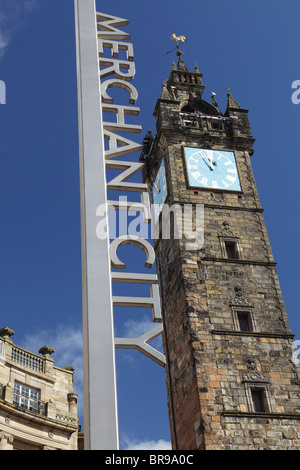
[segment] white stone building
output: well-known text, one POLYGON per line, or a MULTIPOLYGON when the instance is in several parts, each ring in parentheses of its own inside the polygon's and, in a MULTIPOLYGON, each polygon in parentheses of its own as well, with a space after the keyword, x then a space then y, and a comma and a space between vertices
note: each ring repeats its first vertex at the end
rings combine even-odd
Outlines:
POLYGON ((55 366, 51 355, 54 351, 51 347, 45 346, 39 350, 40 355, 25 350, 13 344, 11 337, 14 333, 10 328, 1 328, 0 333, 0 450, 78 450, 78 431, 77 396, 73 391, 73 375, 74 371, 72 367, 61 368, 55 366))

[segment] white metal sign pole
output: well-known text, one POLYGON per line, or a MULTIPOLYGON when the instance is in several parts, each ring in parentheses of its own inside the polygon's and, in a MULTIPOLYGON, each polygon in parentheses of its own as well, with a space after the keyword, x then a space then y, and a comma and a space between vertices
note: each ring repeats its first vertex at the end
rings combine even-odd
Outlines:
POLYGON ((102 115, 100 93, 99 66, 95 0, 75 0, 78 94, 80 157, 80 175, 82 242, 83 304, 84 368, 84 422, 85 450, 119 450, 118 429, 115 355, 113 323, 113 315, 109 250, 109 239, 100 240, 96 234, 97 219, 96 214, 97 207, 102 204, 107 204, 105 164, 102 115))

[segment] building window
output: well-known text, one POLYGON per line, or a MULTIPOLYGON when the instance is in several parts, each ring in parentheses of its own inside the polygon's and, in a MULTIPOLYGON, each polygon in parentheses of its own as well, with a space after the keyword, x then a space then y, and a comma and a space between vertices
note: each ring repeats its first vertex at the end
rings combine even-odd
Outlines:
POLYGON ((226 255, 228 259, 239 259, 239 254, 238 245, 236 241, 232 241, 226 240, 224 242, 226 255))
POLYGON ((220 202, 225 200, 224 195, 223 193, 211 193, 211 198, 216 201, 220 202))
POLYGON ((265 394, 264 389, 260 388, 252 388, 251 390, 251 394, 253 409, 254 412, 266 412, 267 410, 265 394))
POLYGON ((257 413, 272 413, 272 407, 273 409, 272 401, 270 396, 269 385, 267 382, 267 377, 260 372, 255 370, 256 371, 248 371, 243 378, 245 385, 246 398, 249 409, 250 412, 257 413))
POLYGON ((253 331, 253 329, 250 312, 248 311, 238 311, 237 314, 237 318, 240 331, 245 332, 249 332, 253 331))
MULTIPOLYGON (((233 306, 231 303, 233 319, 234 327, 235 330, 246 333, 248 332, 252 332, 256 331, 255 319, 253 313, 253 308, 245 305, 244 307, 242 306, 233 306)), ((233 301, 235 300, 237 299, 233 299, 233 301)), ((246 302, 246 299, 242 299, 245 300, 246 302)))
POLYGON ((14 389, 13 403, 17 406, 36 413, 44 413, 43 404, 39 400, 39 390, 32 388, 17 382, 15 382, 14 389))
POLYGON ((232 229, 228 221, 222 222, 222 228, 218 235, 219 237, 221 248, 222 257, 229 259, 235 260, 237 259, 241 259, 241 250, 240 245, 239 238, 236 233, 232 229))

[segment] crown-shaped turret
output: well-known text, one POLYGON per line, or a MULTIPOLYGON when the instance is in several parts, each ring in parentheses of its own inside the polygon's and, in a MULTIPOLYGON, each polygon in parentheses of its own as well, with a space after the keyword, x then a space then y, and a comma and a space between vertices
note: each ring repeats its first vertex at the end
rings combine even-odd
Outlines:
MULTIPOLYGON (((158 100, 154 112, 156 119, 157 130, 170 125, 174 128, 181 126, 182 122, 179 118, 181 113, 192 113, 198 116, 222 120, 227 124, 219 128, 228 131, 231 129, 231 133, 248 138, 252 138, 251 130, 247 114, 248 110, 241 107, 233 97, 231 93, 227 93, 227 106, 223 115, 216 100, 215 93, 212 93, 210 102, 203 99, 205 87, 202 80, 203 75, 197 65, 193 72, 189 71, 182 58, 181 50, 178 59, 177 64, 173 63, 172 69, 168 80, 163 83, 161 96, 158 100)), ((213 131, 216 126, 207 126, 213 131)), ((205 129, 199 125, 198 128, 205 129)))
POLYGON ((190 95, 194 99, 201 99, 202 95, 204 91, 205 87, 202 82, 202 78, 203 74, 200 72, 198 67, 196 66, 194 72, 190 72, 185 65, 181 55, 180 55, 178 59, 177 66, 174 62, 173 65, 172 70, 166 86, 167 90, 172 93, 175 99, 180 100, 183 96, 190 95))
MULTIPOLYGON (((154 111, 154 115, 156 119, 156 135, 151 146, 154 150, 158 137, 163 133, 167 135, 175 135, 184 139, 192 136, 201 140, 205 147, 211 148, 212 142, 216 145, 223 145, 226 139, 232 146, 247 148, 249 152, 253 153, 252 147, 254 142, 248 117, 248 110, 241 107, 228 90, 226 111, 222 113, 216 99, 216 95, 213 91, 209 102, 203 98, 205 87, 202 80, 203 75, 197 66, 193 72, 189 71, 182 58, 182 53, 178 49, 177 54, 178 58, 177 64, 173 63, 169 79, 164 81, 160 98, 157 101, 154 111)), ((153 157, 151 149, 145 146, 141 156, 141 161, 145 162, 144 176, 149 170, 153 157)))

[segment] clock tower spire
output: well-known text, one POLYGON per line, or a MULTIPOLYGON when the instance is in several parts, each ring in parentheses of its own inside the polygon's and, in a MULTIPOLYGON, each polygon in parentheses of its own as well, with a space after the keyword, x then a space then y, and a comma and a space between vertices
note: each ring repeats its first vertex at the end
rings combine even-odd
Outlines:
MULTIPOLYGON (((174 213, 174 225, 185 223, 184 209, 188 206, 195 216, 199 207, 203 210, 201 243, 192 243, 183 236, 157 237, 155 244, 158 275, 160 279, 164 327, 164 346, 167 359, 166 376, 172 444, 174 449, 185 450, 299 449, 300 415, 300 388, 299 367, 293 356, 293 340, 276 272, 276 265, 272 253, 251 165, 254 141, 248 117, 248 111, 240 106, 228 91, 226 111, 222 113, 213 94, 212 103, 203 98, 205 88, 198 67, 192 72, 187 70, 180 56, 176 67, 175 63, 155 107, 156 135, 147 136, 141 158, 145 163, 143 177, 151 192, 155 216, 153 222, 159 235, 164 228, 163 206, 182 208, 174 213)), ((197 222, 194 217, 189 223, 193 229, 197 222)))

